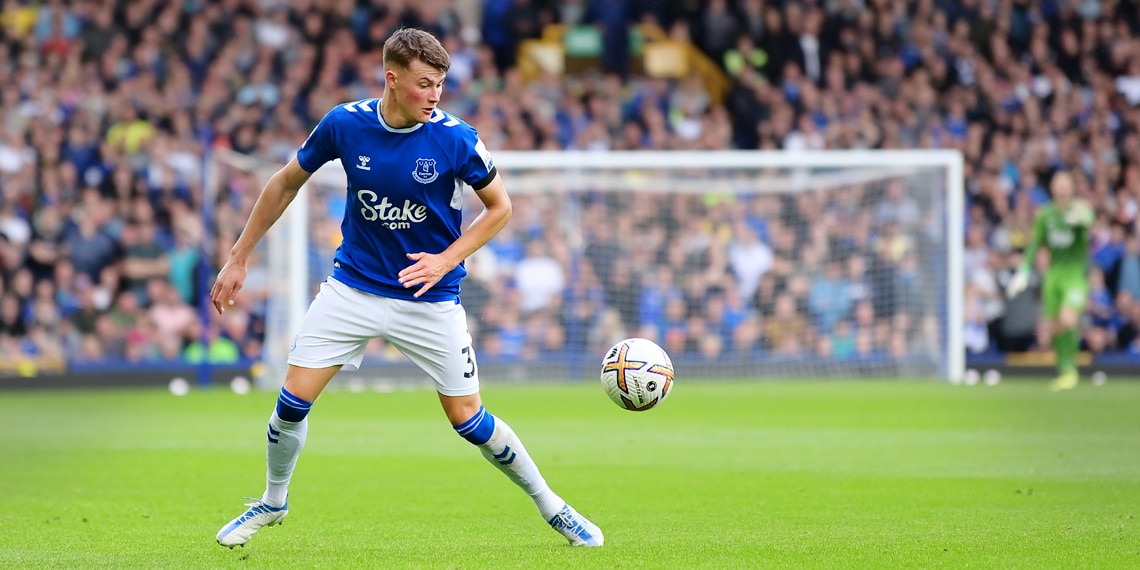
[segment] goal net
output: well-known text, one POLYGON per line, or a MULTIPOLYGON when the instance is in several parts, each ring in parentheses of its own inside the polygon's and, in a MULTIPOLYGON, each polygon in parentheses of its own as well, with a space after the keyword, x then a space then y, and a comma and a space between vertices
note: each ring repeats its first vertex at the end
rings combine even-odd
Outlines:
MULTIPOLYGON (((493 155, 514 204, 513 219, 501 233, 469 260, 462 294, 483 382, 594 379, 605 350, 622 338, 637 336, 655 340, 670 353, 680 377, 694 379, 761 378, 960 377, 964 368, 962 309, 963 190, 961 157, 955 151, 915 150, 908 151, 575 153, 571 152, 500 152, 493 155)), ((266 302, 266 336, 260 386, 280 385, 291 338, 319 283, 329 274, 346 200, 345 175, 339 163, 331 163, 318 171, 266 240, 262 262, 270 290, 266 302)), ((369 344, 361 371, 339 375, 336 381, 351 387, 385 389, 426 384, 427 377, 381 340, 369 344)), ((212 160, 219 177, 255 174, 262 183, 277 166, 226 152, 212 160)), ((468 221, 482 208, 469 188, 464 209, 468 221)))

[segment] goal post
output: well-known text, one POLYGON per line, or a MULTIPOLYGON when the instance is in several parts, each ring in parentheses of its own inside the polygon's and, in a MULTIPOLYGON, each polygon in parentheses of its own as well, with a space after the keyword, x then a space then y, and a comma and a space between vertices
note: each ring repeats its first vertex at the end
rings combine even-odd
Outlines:
MULTIPOLYGON (((261 357, 252 370, 255 384, 261 388, 278 388, 284 383, 286 362, 294 333, 298 329, 312 299, 312 271, 326 271, 323 267, 311 267, 313 241, 309 231, 313 219, 310 209, 315 200, 302 192, 258 245, 243 295, 258 297, 247 304, 251 311, 261 312, 265 323, 261 357)), ((213 203, 221 192, 245 194, 232 200, 250 208, 264 184, 282 165, 223 148, 210 150, 206 165, 206 202, 213 203)), ((339 161, 324 168, 322 178, 339 165, 339 161)), ((214 251, 212 244, 206 251, 214 251)))
MULTIPOLYGON (((594 376, 602 352, 622 335, 650 337, 670 350, 681 376, 710 378, 819 377, 960 378, 964 372, 963 309, 964 185, 962 155, 952 150, 855 150, 839 151, 770 152, 759 151, 497 152, 492 155, 516 207, 509 226, 471 259, 463 293, 484 383, 508 380, 575 380, 594 376)), ((346 199, 344 170, 333 162, 314 174, 286 216, 267 238, 266 271, 275 287, 268 301, 264 372, 258 384, 269 387, 282 382, 288 343, 317 286, 330 269, 346 199)), ((423 375, 383 342, 370 343, 361 372, 340 380, 390 386, 424 382, 423 375)), ((218 157, 231 169, 273 171, 278 165, 255 166, 232 155, 218 157)), ((469 220, 482 208, 470 189, 465 192, 464 219, 469 220)))

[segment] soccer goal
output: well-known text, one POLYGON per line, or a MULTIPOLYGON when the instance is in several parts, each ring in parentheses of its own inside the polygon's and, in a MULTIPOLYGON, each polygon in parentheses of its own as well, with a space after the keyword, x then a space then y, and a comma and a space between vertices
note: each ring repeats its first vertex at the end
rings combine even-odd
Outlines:
MULTIPOLYGON (((679 378, 960 378, 965 367, 962 328, 963 173, 960 153, 943 150, 803 152, 499 152, 493 156, 513 201, 515 214, 505 230, 468 261, 463 293, 483 382, 595 379, 605 350, 623 337, 646 337, 662 345, 673 358, 679 378)), ((282 382, 289 342, 320 281, 329 273, 346 201, 344 172, 335 162, 318 171, 265 243, 264 270, 271 287, 266 306, 267 322, 262 387, 282 382)), ((379 341, 369 346, 362 370, 337 381, 389 388, 427 380, 392 348, 379 341)), ((212 161, 220 179, 253 173, 262 183, 278 166, 223 152, 212 161)), ((468 189, 464 217, 469 220, 481 206, 468 189)))

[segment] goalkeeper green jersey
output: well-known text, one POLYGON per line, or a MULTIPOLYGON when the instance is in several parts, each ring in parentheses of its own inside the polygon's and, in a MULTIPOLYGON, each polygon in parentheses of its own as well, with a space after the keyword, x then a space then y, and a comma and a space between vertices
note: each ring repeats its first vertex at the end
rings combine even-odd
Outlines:
POLYGON ((1084 276, 1087 271, 1090 239, 1089 232, 1093 216, 1092 209, 1074 204, 1070 209, 1083 207, 1078 219, 1072 220, 1074 216, 1058 209, 1053 203, 1040 206, 1037 212, 1032 239, 1026 251, 1024 268, 1031 266, 1038 247, 1043 243, 1050 252, 1049 272, 1067 273, 1084 276))

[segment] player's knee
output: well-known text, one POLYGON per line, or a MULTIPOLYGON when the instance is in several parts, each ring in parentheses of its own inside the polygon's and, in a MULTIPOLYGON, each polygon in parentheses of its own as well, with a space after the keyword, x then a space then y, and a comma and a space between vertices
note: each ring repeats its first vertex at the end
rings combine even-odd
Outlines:
POLYGON ((449 422, 452 426, 457 426, 467 421, 475 416, 482 408, 482 402, 477 392, 476 394, 457 396, 451 396, 439 394, 440 403, 449 422))
POLYGON ((454 428, 459 435, 474 445, 482 445, 489 441, 495 429, 495 418, 491 413, 486 411, 484 407, 480 406, 477 412, 470 418, 464 422, 454 426, 454 428))
POLYGON ((1061 311, 1058 317, 1057 324, 1058 332, 1061 332, 1075 329, 1078 323, 1078 317, 1075 311, 1067 308, 1061 311))
POLYGON ((313 403, 300 398, 294 395, 283 387, 280 392, 276 407, 276 414, 281 420, 289 422, 300 422, 307 416, 313 403))

